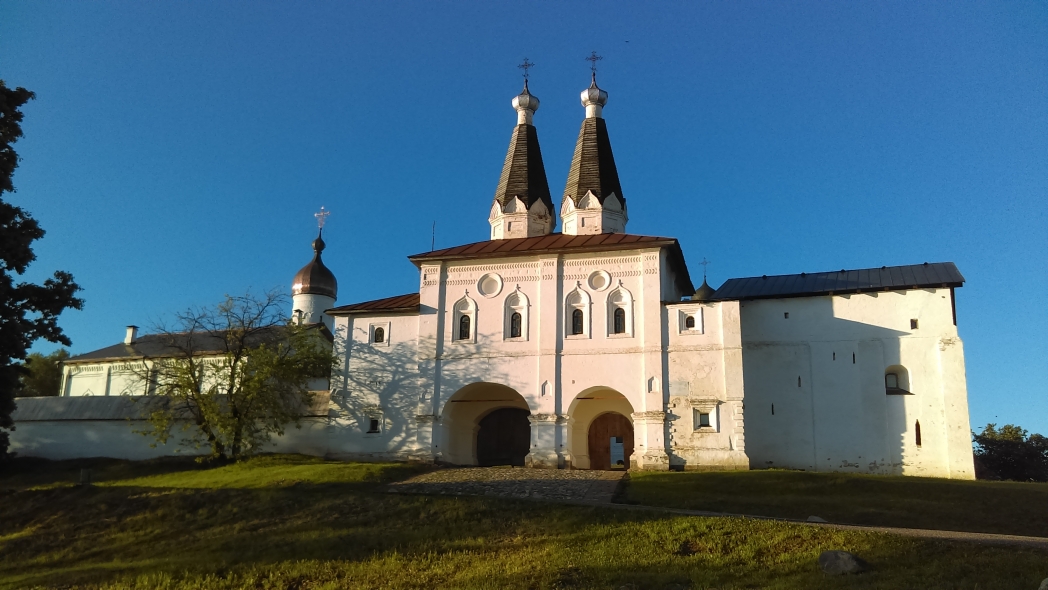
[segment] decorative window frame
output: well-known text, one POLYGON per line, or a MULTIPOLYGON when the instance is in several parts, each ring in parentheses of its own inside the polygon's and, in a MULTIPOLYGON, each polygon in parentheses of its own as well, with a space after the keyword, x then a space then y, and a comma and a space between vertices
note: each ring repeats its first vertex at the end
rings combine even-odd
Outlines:
POLYGON ((592 299, 588 293, 581 287, 581 282, 577 282, 576 287, 564 298, 564 338, 570 340, 590 339, 592 332, 591 328, 592 320, 592 299), (583 330, 581 334, 573 334, 573 312, 576 310, 581 310, 583 314, 583 330), (578 301, 573 301, 576 297, 578 301))
POLYGON ((693 398, 689 400, 692 408, 692 423, 693 431, 698 434, 712 434, 720 432, 720 424, 719 407, 722 402, 718 399, 714 398, 693 398), (700 426, 699 417, 700 414, 708 414, 710 418, 710 426, 700 426))
POLYGON ((517 284, 516 289, 506 297, 504 304, 504 321, 503 340, 509 342, 525 342, 529 340, 529 318, 530 300, 517 284), (511 317, 514 312, 521 314, 521 335, 518 337, 511 337, 511 317), (516 303, 513 302, 515 298, 516 303))
POLYGON ((634 335, 634 299, 631 292, 623 286, 621 279, 618 285, 608 293, 606 300, 606 336, 611 339, 622 338, 632 338, 634 335), (625 313, 625 331, 622 333, 614 333, 614 312, 617 307, 622 307, 625 313), (622 302, 614 302, 613 299, 620 294, 624 297, 622 302))
POLYGON ((368 326, 368 344, 374 347, 390 347, 391 323, 389 320, 384 322, 370 322, 368 326), (381 328, 384 333, 384 342, 375 342, 375 332, 376 328, 381 328))
POLYGON ((466 291, 464 296, 456 301, 453 305, 451 311, 452 320, 450 328, 450 339, 452 343, 476 343, 478 328, 477 315, 478 307, 476 301, 472 299, 466 291), (460 320, 464 316, 470 317, 470 337, 464 339, 459 337, 460 320))
POLYGON ((705 333, 704 326, 704 315, 702 306, 688 306, 686 307, 681 307, 677 309, 677 317, 678 333, 681 335, 701 335, 705 333), (695 317, 695 328, 686 328, 686 321, 688 316, 695 317))

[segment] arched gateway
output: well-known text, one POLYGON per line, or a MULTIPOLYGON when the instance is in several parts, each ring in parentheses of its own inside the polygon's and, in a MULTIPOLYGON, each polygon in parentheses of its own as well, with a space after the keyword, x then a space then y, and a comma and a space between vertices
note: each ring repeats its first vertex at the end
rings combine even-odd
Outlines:
POLYGON ((468 385, 457 391, 445 404, 442 416, 445 435, 444 459, 452 464, 485 466, 506 465, 523 466, 531 447, 530 408, 522 396, 511 388, 498 384, 481 382, 468 385))
POLYGON ((593 387, 580 392, 570 406, 569 412, 574 422, 572 430, 572 445, 576 467, 584 469, 626 469, 630 467, 634 448, 634 430, 631 418, 634 409, 626 397, 616 390, 606 387, 593 387))

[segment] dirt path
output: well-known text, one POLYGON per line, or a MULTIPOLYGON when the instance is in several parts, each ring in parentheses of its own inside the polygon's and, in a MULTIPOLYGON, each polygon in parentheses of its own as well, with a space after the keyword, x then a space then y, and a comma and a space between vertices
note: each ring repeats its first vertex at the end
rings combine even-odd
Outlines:
POLYGON ((612 503, 616 490, 625 475, 624 471, 549 470, 502 467, 485 468, 450 468, 442 469, 389 485, 387 491, 394 493, 489 496, 503 497, 623 510, 644 511, 688 516, 753 518, 848 530, 878 532, 916 538, 1035 548, 1048 550, 1048 537, 1038 537, 939 530, 886 527, 803 521, 782 518, 612 503))

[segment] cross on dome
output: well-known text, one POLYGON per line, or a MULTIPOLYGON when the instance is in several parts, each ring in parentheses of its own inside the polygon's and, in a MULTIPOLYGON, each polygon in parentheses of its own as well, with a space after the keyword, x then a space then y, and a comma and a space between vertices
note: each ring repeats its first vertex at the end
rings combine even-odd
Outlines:
POLYGON ((536 64, 529 62, 529 58, 525 57, 522 63, 516 66, 524 71, 523 76, 526 82, 529 77, 529 69, 535 66, 536 64))
POLYGON ((320 212, 314 214, 314 216, 317 220, 318 225, 318 229, 322 230, 325 224, 327 216, 330 216, 330 211, 326 211, 323 205, 320 209, 320 212))
POLYGON ((603 60, 603 57, 598 55, 596 51, 592 51, 590 56, 584 59, 591 62, 590 69, 594 78, 597 71, 597 61, 603 60))

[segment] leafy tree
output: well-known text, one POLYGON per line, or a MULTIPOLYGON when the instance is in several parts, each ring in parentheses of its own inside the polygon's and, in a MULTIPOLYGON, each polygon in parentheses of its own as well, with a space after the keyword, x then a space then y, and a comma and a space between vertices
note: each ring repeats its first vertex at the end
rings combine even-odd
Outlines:
POLYGON ((62 368, 61 363, 70 357, 69 352, 64 348, 47 355, 39 353, 30 353, 25 364, 27 371, 20 376, 20 388, 16 395, 20 397, 36 397, 59 396, 62 382, 62 368))
POLYGON ((299 418, 312 401, 311 389, 327 386, 316 381, 328 378, 336 361, 327 332, 320 327, 294 325, 285 320, 286 296, 271 291, 259 298, 250 295, 230 297, 213 308, 196 308, 177 314, 174 327, 156 326, 155 334, 139 339, 140 349, 150 338, 157 353, 145 358, 136 372, 145 381, 143 391, 154 394, 135 399, 146 405, 150 428, 140 433, 154 436, 159 444, 165 443, 176 433, 183 438, 182 444, 196 448, 209 448, 211 457, 236 460, 261 450, 273 435, 282 435, 289 424, 299 425, 299 418))
MULTIPOLYGON (((5 456, 10 439, 5 429, 15 428, 11 416, 15 408, 14 397, 19 385, 19 377, 27 370, 21 364, 33 342, 40 338, 67 346, 72 344, 57 325, 57 317, 67 308, 81 309, 83 301, 75 296, 80 289, 69 272, 57 271, 41 285, 24 282, 15 283, 15 275, 22 275, 35 257, 31 245, 45 233, 27 212, 0 199, 0 457, 5 456)), ((20 125, 23 118, 20 108, 36 95, 22 87, 11 89, 0 79, 0 197, 6 192, 13 192, 12 175, 20 159, 11 146, 23 135, 20 125)))
POLYGON ((995 424, 991 423, 986 426, 980 434, 973 433, 976 448, 974 452, 976 459, 983 469, 1000 478, 1019 481, 1048 481, 1048 438, 1039 434, 1028 435, 1027 431, 1018 426, 1009 424, 997 429, 995 424))

